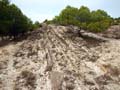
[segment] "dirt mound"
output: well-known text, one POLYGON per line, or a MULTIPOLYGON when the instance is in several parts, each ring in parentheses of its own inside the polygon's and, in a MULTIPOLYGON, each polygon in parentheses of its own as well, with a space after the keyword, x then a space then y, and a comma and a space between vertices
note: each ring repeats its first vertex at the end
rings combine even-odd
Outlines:
POLYGON ((78 28, 74 27, 67 27, 61 26, 47 25, 49 26, 44 26, 38 30, 31 33, 31 35, 25 40, 21 42, 19 42, 15 44, 10 44, 7 46, 0 48, 0 90, 120 90, 120 41, 116 40, 110 40, 105 42, 101 42, 99 44, 99 41, 95 40, 84 39, 84 38, 79 36, 79 33, 76 32, 78 28))

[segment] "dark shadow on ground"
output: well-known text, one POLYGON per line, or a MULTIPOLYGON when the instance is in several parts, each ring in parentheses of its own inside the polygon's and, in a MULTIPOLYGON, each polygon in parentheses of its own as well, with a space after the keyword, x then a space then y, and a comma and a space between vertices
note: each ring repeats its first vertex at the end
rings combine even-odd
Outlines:
POLYGON ((0 43, 0 47, 1 47, 11 44, 16 44, 16 43, 24 40, 27 39, 28 35, 24 36, 22 36, 14 39, 12 40, 8 39, 6 40, 1 40, 0 43))
POLYGON ((91 38, 84 38, 85 42, 86 40, 85 46, 89 48, 100 46, 101 43, 103 43, 103 41, 96 40, 91 38))
POLYGON ((7 45, 12 41, 8 40, 3 40, 1 41, 0 42, 0 47, 2 47, 7 45))

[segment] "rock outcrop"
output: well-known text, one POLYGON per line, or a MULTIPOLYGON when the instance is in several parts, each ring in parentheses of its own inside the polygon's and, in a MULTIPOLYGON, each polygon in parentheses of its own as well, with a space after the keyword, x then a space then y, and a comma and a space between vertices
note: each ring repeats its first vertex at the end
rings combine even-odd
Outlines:
MULTIPOLYGON (((81 37, 78 32, 76 27, 55 26, 55 25, 45 25, 37 31, 33 31, 27 39, 17 43, 13 43, 3 47, 0 47, 0 90, 120 90, 120 41, 116 40, 110 39, 104 42, 94 39, 81 37)), ((98 36, 100 39, 102 38, 98 36)))
POLYGON ((106 30, 103 34, 102 32, 102 36, 109 38, 111 38, 120 39, 120 25, 113 25, 115 26, 110 26, 112 27, 108 28, 108 30, 106 30))

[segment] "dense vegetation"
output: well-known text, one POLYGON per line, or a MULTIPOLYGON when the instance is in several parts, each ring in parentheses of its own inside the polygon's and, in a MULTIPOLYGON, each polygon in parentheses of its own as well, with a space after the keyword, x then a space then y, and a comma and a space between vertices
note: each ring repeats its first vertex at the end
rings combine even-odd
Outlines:
POLYGON ((0 37, 7 36, 16 38, 17 37, 19 36, 17 35, 21 35, 32 29, 33 27, 32 21, 24 15, 21 11, 16 5, 12 4, 10 4, 9 0, 0 0, 0 37))
POLYGON ((99 9, 99 10, 94 11, 90 11, 89 8, 88 8, 84 6, 83 6, 80 8, 79 9, 74 7, 68 6, 64 9, 63 9, 59 15, 60 16, 56 16, 51 22, 52 23, 64 25, 75 25, 83 29, 95 32, 100 32, 105 30, 112 24, 113 20, 110 16, 111 15, 109 15, 104 11, 99 9))

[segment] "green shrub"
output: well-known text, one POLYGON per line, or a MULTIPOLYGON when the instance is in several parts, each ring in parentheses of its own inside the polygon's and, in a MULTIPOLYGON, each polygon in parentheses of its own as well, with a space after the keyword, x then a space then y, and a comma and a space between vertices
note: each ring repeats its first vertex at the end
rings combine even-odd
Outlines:
POLYGON ((20 34, 22 34, 30 30, 31 28, 32 30, 32 21, 24 15, 21 11, 16 5, 12 4, 10 4, 8 0, 0 0, 0 29, 1 27, 0 32, 0 36, 6 36, 10 35, 8 36, 13 36, 15 37, 19 35, 20 34))
POLYGON ((87 27, 89 31, 94 32, 101 32, 102 30, 100 28, 100 23, 96 22, 94 23, 90 23, 87 27))
POLYGON ((101 32, 105 30, 112 24, 113 20, 110 16, 111 15, 106 14, 108 13, 103 10, 90 11, 89 8, 88 8, 84 6, 82 6, 82 7, 78 9, 74 7, 68 6, 66 8, 61 11, 61 13, 52 20, 51 23, 63 25, 74 25, 82 28, 83 29, 87 30, 88 29, 89 31, 96 32, 101 32))

